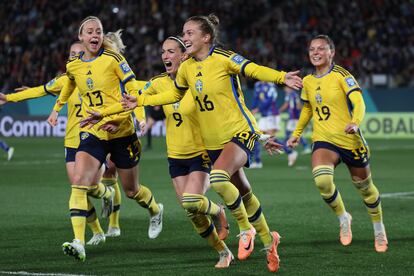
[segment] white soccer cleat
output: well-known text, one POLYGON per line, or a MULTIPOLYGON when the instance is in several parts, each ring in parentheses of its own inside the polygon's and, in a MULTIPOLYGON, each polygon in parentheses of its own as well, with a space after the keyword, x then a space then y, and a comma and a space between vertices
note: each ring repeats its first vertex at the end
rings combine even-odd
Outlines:
POLYGON ((151 217, 150 218, 150 223, 148 231, 148 235, 150 239, 154 239, 158 237, 162 230, 162 225, 163 209, 163 205, 162 203, 158 203, 159 210, 160 210, 158 214, 151 217))
POLYGON ((101 217, 104 218, 108 218, 111 214, 113 211, 113 202, 115 194, 115 191, 113 187, 107 186, 107 187, 111 192, 111 194, 109 198, 102 198, 102 202, 101 217))
POLYGON ((107 237, 117 237, 121 235, 121 231, 120 228, 113 227, 109 227, 107 233, 104 235, 107 237))
POLYGON ((302 155, 306 155, 312 153, 312 149, 309 147, 305 148, 301 153, 302 155))
POLYGON ((342 245, 347 246, 351 244, 352 240, 352 232, 351 228, 352 220, 352 216, 348 213, 346 213, 346 218, 340 221, 340 241, 342 245))
POLYGON ((81 261, 84 262, 86 258, 86 255, 84 247, 81 242, 77 239, 75 239, 71 242, 66 242, 62 244, 63 253, 69 256, 73 256, 76 259, 81 261))
POLYGON ((234 263, 234 257, 230 250, 226 247, 223 251, 219 252, 219 261, 216 263, 215 268, 220 268, 218 269, 227 268, 234 263))
POLYGON ((261 162, 252 162, 252 163, 249 167, 249 168, 254 169, 258 169, 263 168, 263 163, 261 162))
POLYGON ((288 166, 290 167, 294 165, 296 161, 298 156, 298 152, 296 151, 294 151, 289 154, 288 155, 288 166))
POLYGON ((14 148, 12 147, 11 146, 7 152, 7 159, 9 162, 12 158, 14 153, 14 148))
POLYGON ((104 243, 106 240, 106 238, 104 233, 96 233, 98 234, 94 234, 91 239, 87 242, 87 245, 97 245, 101 243, 104 243))

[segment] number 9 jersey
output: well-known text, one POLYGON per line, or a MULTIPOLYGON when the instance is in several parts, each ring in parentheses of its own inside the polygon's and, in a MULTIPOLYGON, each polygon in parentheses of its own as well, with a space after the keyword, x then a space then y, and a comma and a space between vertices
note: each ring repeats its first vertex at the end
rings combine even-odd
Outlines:
MULTIPOLYGON (((97 57, 90 60, 83 60, 83 53, 78 57, 69 61, 66 67, 66 72, 69 79, 75 82, 82 99, 82 117, 86 118, 89 114, 85 111, 100 111, 105 108, 120 102, 124 90, 124 86, 130 79, 135 79, 135 75, 122 55, 107 49, 101 49, 97 57)), ((98 129, 101 125, 113 119, 115 115, 106 118, 97 124, 91 129, 87 126, 80 130, 92 134, 102 140, 110 140, 116 138, 125 137, 134 133, 134 128, 131 115, 123 121, 121 127, 117 133, 111 133, 98 129)))
POLYGON ((332 67, 325 75, 318 77, 314 75, 308 75, 303 80, 303 87, 301 95, 301 99, 305 102, 309 103, 312 109, 313 125, 313 131, 312 138, 313 142, 318 141, 326 141, 345 149, 354 149, 364 145, 364 140, 360 132, 356 134, 345 134, 345 128, 352 120, 352 112, 353 108, 348 96, 352 93, 363 93, 354 77, 345 69, 337 65, 333 65, 332 67))

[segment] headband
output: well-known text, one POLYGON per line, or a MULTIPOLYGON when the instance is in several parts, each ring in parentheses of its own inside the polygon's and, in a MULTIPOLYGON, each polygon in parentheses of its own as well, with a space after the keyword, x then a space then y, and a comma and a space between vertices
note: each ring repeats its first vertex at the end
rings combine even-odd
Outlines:
POLYGON ((170 39, 174 40, 180 44, 183 48, 184 49, 186 49, 186 47, 184 43, 180 38, 174 36, 170 36, 166 39, 170 39))

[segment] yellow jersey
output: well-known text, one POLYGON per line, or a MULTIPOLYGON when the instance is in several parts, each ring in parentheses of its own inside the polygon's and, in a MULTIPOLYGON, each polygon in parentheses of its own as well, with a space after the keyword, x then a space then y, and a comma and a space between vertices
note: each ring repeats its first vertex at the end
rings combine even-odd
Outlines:
POLYGON ((342 148, 351 150, 364 145, 365 141, 362 136, 360 131, 356 134, 345 134, 345 128, 352 120, 352 105, 349 99, 349 95, 353 92, 362 93, 360 86, 352 75, 345 69, 337 65, 332 65, 331 69, 324 75, 319 77, 312 75, 306 76, 303 80, 303 87, 301 95, 302 100, 309 103, 312 109, 313 125, 312 141, 325 141, 336 145, 342 148))
MULTIPOLYGON (((256 76, 257 67, 262 67, 255 64, 235 53, 218 48, 212 47, 208 57, 200 62, 191 58, 182 63, 178 71, 175 82, 178 89, 189 89, 195 102, 202 135, 205 145, 208 150, 222 149, 226 143, 230 141, 235 134, 245 131, 250 131, 256 133, 261 133, 258 129, 256 121, 254 117, 246 106, 238 75, 240 73, 247 76, 260 78, 260 74, 256 76)), ((276 81, 282 76, 272 73, 271 80, 276 81)))
MULTIPOLYGON (((205 148, 203 142, 200 131, 200 127, 198 121, 195 102, 193 101, 191 93, 187 93, 180 101, 172 104, 163 105, 163 109, 166 117, 166 133, 167 153, 169 158, 184 159, 195 157, 205 152, 205 148)), ((152 95, 165 92, 174 89, 174 82, 167 73, 165 73, 151 79, 140 92, 146 95, 152 95)))
MULTIPOLYGON (((80 140, 79 137, 79 123, 82 118, 81 111, 81 101, 78 89, 75 90, 67 102, 68 108, 66 131, 64 142, 64 146, 72 148, 78 148, 80 140)), ((64 85, 68 79, 67 74, 63 74, 56 77, 50 81, 46 84, 36 87, 27 89, 23 91, 16 93, 6 95, 7 101, 13 102, 17 102, 25 100, 30 99, 41 97, 50 94, 54 96, 59 95, 64 85)))
MULTIPOLYGON (((90 60, 83 60, 83 53, 79 56, 67 62, 66 71, 69 80, 66 84, 67 88, 62 91, 57 103, 61 105, 65 103, 76 85, 78 89, 82 100, 81 114, 84 119, 90 115, 85 111, 95 111, 99 112, 110 106, 120 102, 124 88, 129 94, 135 87, 136 82, 130 81, 135 79, 134 73, 123 56, 111 50, 102 48, 96 57, 90 60)), ((105 118, 91 128, 87 126, 79 130, 87 132, 103 140, 109 140, 128 136, 134 134, 134 126, 132 116, 128 115, 122 122, 118 132, 112 133, 97 129, 103 124, 109 121, 116 119, 115 115, 105 118)))

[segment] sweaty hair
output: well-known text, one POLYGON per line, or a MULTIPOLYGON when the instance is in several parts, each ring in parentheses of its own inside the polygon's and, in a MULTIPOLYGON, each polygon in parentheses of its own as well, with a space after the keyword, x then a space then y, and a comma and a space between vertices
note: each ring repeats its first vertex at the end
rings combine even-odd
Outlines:
POLYGON ((124 53, 126 46, 125 46, 121 37, 122 33, 122 29, 120 29, 114 32, 109 32, 104 35, 103 43, 103 47, 107 49, 110 49, 118 53, 124 53))
POLYGON ((209 34, 211 37, 211 41, 214 45, 215 44, 219 43, 218 39, 219 33, 218 29, 219 23, 219 19, 216 15, 212 13, 207 16, 197 15, 199 16, 193 16, 187 19, 185 22, 193 21, 199 23, 200 30, 201 30, 203 34, 209 34))
POLYGON ((311 43, 313 40, 320 39, 325 40, 329 46, 329 47, 331 50, 335 50, 335 46, 333 40, 327 35, 326 35, 321 34, 316 36, 311 39, 311 43))
POLYGON ((183 54, 186 50, 185 44, 184 43, 181 38, 182 37, 176 36, 170 36, 165 40, 173 40, 177 42, 180 48, 181 52, 183 52, 183 54))

